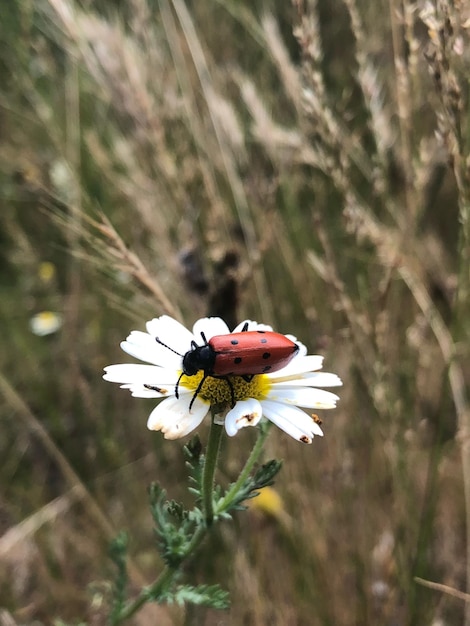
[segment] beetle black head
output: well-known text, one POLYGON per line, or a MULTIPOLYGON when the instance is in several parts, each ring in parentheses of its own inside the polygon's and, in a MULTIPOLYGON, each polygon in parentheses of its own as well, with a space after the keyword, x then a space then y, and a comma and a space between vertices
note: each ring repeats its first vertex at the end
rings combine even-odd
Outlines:
POLYGON ((215 363, 216 354, 212 347, 207 344, 199 347, 195 342, 192 342, 192 349, 184 355, 182 367, 184 374, 191 376, 195 375, 199 370, 203 370, 207 374, 212 374, 215 363))

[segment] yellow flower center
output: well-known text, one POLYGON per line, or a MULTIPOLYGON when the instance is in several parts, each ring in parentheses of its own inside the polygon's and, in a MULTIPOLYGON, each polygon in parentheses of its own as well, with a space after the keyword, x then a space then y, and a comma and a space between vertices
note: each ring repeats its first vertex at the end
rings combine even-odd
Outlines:
MULTIPOLYGON (((212 405, 217 405, 226 403, 231 405, 233 400, 236 402, 250 398, 261 400, 266 398, 272 383, 265 374, 256 375, 248 382, 242 376, 232 375, 221 378, 210 376, 206 376, 198 395, 204 400, 208 402, 212 405)), ((180 381, 180 385, 194 392, 196 391, 201 381, 204 377, 204 372, 201 370, 192 376, 183 375, 180 381)))

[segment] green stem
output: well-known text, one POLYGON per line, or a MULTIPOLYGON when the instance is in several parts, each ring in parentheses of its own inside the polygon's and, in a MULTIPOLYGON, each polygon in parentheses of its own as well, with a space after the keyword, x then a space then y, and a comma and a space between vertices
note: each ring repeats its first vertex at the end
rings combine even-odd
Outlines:
POLYGON ((255 464, 258 460, 263 448, 271 427, 271 423, 267 422, 258 430, 258 438, 246 462, 244 467, 237 480, 231 487, 217 507, 217 513, 220 513, 228 509, 240 490, 246 482, 255 464))
POLYGON ((180 560, 179 564, 171 567, 167 565, 158 578, 150 586, 143 589, 138 597, 124 608, 116 619, 112 621, 113 626, 119 624, 137 613, 143 605, 149 601, 149 598, 158 598, 162 593, 166 587, 169 587, 175 577, 178 573, 183 562, 187 559, 192 556, 199 546, 203 539, 207 531, 207 527, 201 525, 195 533, 192 538, 180 560))
POLYGON ((143 605, 147 603, 150 597, 157 597, 161 594, 165 587, 170 584, 177 571, 177 568, 166 566, 160 575, 150 587, 145 587, 141 592, 138 598, 124 607, 117 617, 112 622, 113 626, 119 624, 134 615, 143 605))
MULTIPOLYGON (((150 586, 143 589, 138 597, 127 605, 111 623, 115 626, 135 615, 150 598, 158 598, 178 574, 183 563, 193 555, 203 540, 214 519, 213 491, 215 470, 223 431, 223 427, 215 423, 212 419, 203 472, 203 507, 205 515, 206 524, 199 526, 181 557, 177 566, 166 566, 160 575, 150 586)), ((266 424, 259 432, 257 440, 238 479, 232 486, 217 507, 215 513, 218 514, 228 509, 245 483, 255 464, 258 460, 270 429, 270 424, 266 424)))
POLYGON ((203 508, 205 516, 206 526, 210 527, 213 521, 214 515, 213 496, 214 478, 219 450, 223 431, 223 427, 214 422, 214 415, 212 411, 212 418, 204 465, 202 490, 203 508))

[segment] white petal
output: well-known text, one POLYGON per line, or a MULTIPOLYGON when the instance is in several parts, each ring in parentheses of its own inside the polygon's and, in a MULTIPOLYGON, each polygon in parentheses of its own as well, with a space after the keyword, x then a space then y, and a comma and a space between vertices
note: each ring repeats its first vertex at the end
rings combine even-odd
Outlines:
MULTIPOLYGON (((289 340, 298 345, 299 349, 295 357, 296 359, 307 355, 307 347, 301 342, 297 338, 297 337, 291 334, 286 334, 285 337, 287 337, 289 340)), ((260 324, 258 330, 268 330, 273 331, 272 327, 260 324)))
POLYGON ((296 358, 300 357, 308 355, 307 354, 307 347, 294 336, 290 334, 287 334, 286 337, 299 346, 299 350, 296 356, 296 358))
POLYGON ((154 339, 149 335, 141 331, 132 331, 127 337, 126 341, 121 342, 121 349, 123 350, 128 354, 143 361, 155 364, 158 362, 158 354, 157 345, 154 339))
POLYGON ((263 400, 261 403, 263 410, 263 414, 271 421, 285 432, 294 438, 305 443, 311 443, 314 436, 317 435, 321 436, 324 434, 319 426, 313 419, 300 409, 275 402, 263 400))
POLYGON ((229 334, 229 329, 225 322, 220 317, 208 317, 197 320, 193 327, 193 332, 195 340, 198 345, 204 345, 204 342, 202 338, 201 332, 204 333, 207 340, 215 336, 229 334))
POLYGON ((305 408, 324 409, 336 408, 336 402, 340 399, 337 395, 327 391, 320 389, 308 387, 293 387, 291 388, 274 385, 270 390, 268 394, 268 399, 292 405, 300 406, 305 408))
POLYGON ((292 378, 282 381, 271 381, 276 387, 287 386, 323 387, 331 387, 342 386, 342 380, 335 374, 324 372, 311 372, 299 375, 298 378, 292 378))
POLYGON ((174 395, 175 388, 174 386, 160 387, 159 386, 160 392, 155 389, 150 389, 140 384, 132 383, 130 384, 124 384, 120 385, 120 389, 128 389, 133 397, 146 398, 160 398, 165 397, 169 395, 174 395))
POLYGON ((323 357, 319 355, 309 355, 305 356, 295 356, 292 360, 286 367, 271 374, 268 374, 269 378, 274 382, 275 379, 311 372, 321 369, 323 361, 323 357))
POLYGON ((125 341, 121 343, 121 348, 127 353, 143 361, 149 362, 156 365, 173 367, 176 369, 181 368, 182 357, 173 352, 166 347, 159 344, 154 337, 146 333, 139 331, 132 331, 125 341))
POLYGON ((245 320, 240 323, 234 328, 232 332, 235 333, 241 332, 246 323, 248 325, 247 330, 250 331, 256 330, 273 331, 272 327, 268 325, 258 323, 255 321, 249 320, 245 320))
POLYGON ((102 376, 107 381, 119 383, 135 383, 159 386, 175 386, 178 378, 176 370, 162 368, 154 365, 130 364, 118 364, 108 366, 103 369, 106 373, 102 376))
POLYGON ((249 426, 256 426, 262 417, 263 411, 260 402, 255 399, 251 398, 243 401, 238 401, 233 409, 228 412, 225 419, 225 430, 229 436, 234 436, 241 428, 249 426))
MULTIPOLYGON (((157 337, 173 350, 182 355, 191 349, 191 342, 194 338, 190 331, 178 321, 166 315, 157 318, 155 318, 146 323, 146 327, 149 334, 153 337, 154 342, 157 337)), ((167 349, 169 359, 172 351, 167 349)))
POLYGON ((208 412, 210 404, 197 397, 195 399, 190 412, 188 407, 193 397, 186 394, 178 399, 174 397, 170 397, 164 400, 153 410, 148 419, 147 426, 150 430, 162 431, 166 439, 177 439, 185 436, 198 427, 208 412))

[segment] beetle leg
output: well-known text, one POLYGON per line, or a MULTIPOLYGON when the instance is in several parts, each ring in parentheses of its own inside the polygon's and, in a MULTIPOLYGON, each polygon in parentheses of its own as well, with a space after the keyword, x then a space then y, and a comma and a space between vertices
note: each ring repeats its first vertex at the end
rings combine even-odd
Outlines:
POLYGON ((247 332, 248 330, 249 323, 247 322, 246 321, 242 328, 241 332, 247 332))
POLYGON ((189 405, 189 411, 191 411, 192 407, 197 396, 198 396, 203 385, 207 376, 205 374, 197 386, 196 390, 193 395, 189 405))
POLYGON ((177 381, 175 388, 175 395, 178 400, 179 398, 179 390, 178 392, 180 381, 181 379, 184 374, 184 371, 182 371, 177 381))
POLYGON ((256 374, 245 374, 241 376, 245 382, 251 382, 255 375, 256 374))
POLYGON ((231 407, 232 409, 235 405, 235 394, 232 382, 228 376, 224 377, 223 377, 229 387, 231 395, 231 407))

